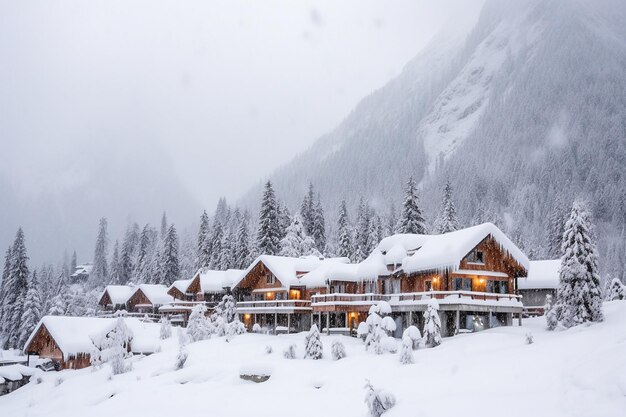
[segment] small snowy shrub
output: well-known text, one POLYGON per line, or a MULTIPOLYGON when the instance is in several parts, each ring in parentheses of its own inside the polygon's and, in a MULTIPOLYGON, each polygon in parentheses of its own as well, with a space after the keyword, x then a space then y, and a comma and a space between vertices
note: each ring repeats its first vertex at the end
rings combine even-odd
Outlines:
POLYGON ((60 377, 55 379, 54 384, 55 387, 61 385, 64 381, 64 379, 60 377))
POLYGON ((380 325, 383 330, 389 335, 395 331, 396 329, 396 324, 392 317, 388 316, 387 316, 382 319, 382 320, 380 325))
POLYGON ((295 359, 296 354, 295 352, 295 348, 296 348, 295 344, 290 344, 283 352, 283 356, 287 359, 295 359))
POLYGON ((392 393, 375 389, 368 379, 366 380, 365 391, 365 400, 369 413, 369 417, 380 417, 384 413, 396 405, 396 400, 392 393))
POLYGON ((265 350, 266 354, 271 354, 273 353, 273 349, 271 345, 266 345, 265 350))
POLYGON ((442 341, 441 334, 441 322, 438 313, 439 305, 435 299, 431 299, 428 304, 427 310, 424 313, 424 318, 425 322, 424 329, 424 338, 426 347, 434 347, 440 345, 442 341))
POLYGON ((261 333, 262 331, 262 330, 261 326, 257 323, 255 323, 252 328, 252 332, 255 333, 261 333))
POLYGON ((192 342, 208 339, 211 333, 211 328, 205 314, 207 310, 205 304, 197 304, 193 309, 190 315, 188 324, 187 329, 187 334, 192 342))
POLYGON ((246 331, 245 325, 237 319, 235 319, 235 320, 227 325, 226 330, 226 341, 230 341, 234 336, 244 334, 246 331))
POLYGON ((527 332, 525 336, 526 342, 528 344, 533 344, 534 340, 533 341, 533 336, 531 332, 527 332))
POLYGON ((131 340, 133 336, 131 330, 127 327, 123 318, 118 318, 113 328, 105 334, 97 336, 93 341, 94 347, 91 354, 91 364, 96 368, 102 364, 106 363, 110 364, 114 375, 117 375, 126 372, 128 369, 125 364, 124 360, 131 355, 128 353, 131 340))
POLYGON ((175 364, 175 370, 179 370, 183 368, 186 362, 188 356, 186 348, 187 338, 184 332, 179 328, 178 336, 179 348, 175 364))
POLYGON ((558 323, 558 316, 556 308, 553 303, 553 297, 549 293, 546 297, 546 303, 544 307, 544 312, 546 320, 546 326, 547 330, 552 331, 557 327, 558 323))
POLYGON ((614 278, 611 282, 609 289, 610 289, 608 297, 608 301, 621 300, 626 300, 626 287, 618 278, 614 278))
POLYGON ((316 360, 322 358, 323 354, 323 348, 319 331, 317 325, 313 324, 310 330, 305 339, 305 358, 308 357, 316 360))
POLYGON ((422 337, 419 329, 415 326, 412 325, 405 329, 403 333, 403 338, 408 337, 412 342, 412 349, 415 350, 419 348, 419 346, 422 337))
POLYGON ((397 346, 397 342, 395 338, 389 336, 385 336, 381 338, 381 340, 380 345, 383 351, 383 352, 396 353, 397 353, 398 349, 397 346))
POLYGON ((36 384, 41 384, 43 382, 43 378, 40 376, 39 375, 36 379, 36 384))
POLYGON ((410 364, 414 363, 413 350, 413 341, 408 335, 403 337, 402 342, 400 353, 400 357, 399 359, 401 364, 410 364))
POLYGON ((346 353, 344 344, 339 340, 334 340, 332 343, 331 347, 332 357, 333 360, 339 360, 346 357, 346 353))
POLYGON ((368 335, 368 327, 367 323, 363 322, 360 322, 357 328, 357 336, 363 340, 365 342, 366 339, 368 335))
POLYGON ((167 316, 163 316, 160 321, 161 326, 160 329, 160 339, 164 340, 170 338, 172 334, 171 324, 169 319, 167 316))

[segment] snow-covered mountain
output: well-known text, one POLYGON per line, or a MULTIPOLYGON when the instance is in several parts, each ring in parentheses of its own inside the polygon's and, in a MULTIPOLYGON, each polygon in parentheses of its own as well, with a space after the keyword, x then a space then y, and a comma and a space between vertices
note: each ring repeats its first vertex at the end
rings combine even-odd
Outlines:
POLYGON ((402 184, 411 173, 421 182, 423 203, 432 217, 440 201, 442 184, 447 178, 452 182, 459 211, 465 222, 472 222, 485 211, 497 213, 505 229, 541 257, 547 218, 559 198, 567 205, 578 195, 590 200, 598 226, 601 253, 611 251, 626 222, 626 124, 626 79, 623 75, 626 67, 626 3, 618 0, 487 0, 478 18, 468 17, 469 30, 447 28, 391 82, 364 99, 340 126, 316 142, 311 148, 277 171, 273 177, 279 195, 295 208, 310 180, 314 183, 323 196, 327 211, 334 213, 341 199, 345 197, 353 207, 361 195, 382 213, 393 203, 399 204, 402 184))

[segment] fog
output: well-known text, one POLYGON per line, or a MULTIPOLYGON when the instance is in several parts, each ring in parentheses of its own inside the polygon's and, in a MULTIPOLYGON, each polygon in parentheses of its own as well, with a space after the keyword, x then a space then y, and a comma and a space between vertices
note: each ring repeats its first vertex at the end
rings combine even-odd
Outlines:
POLYGON ((57 261, 63 250, 79 250, 79 260, 90 260, 98 217, 108 216, 114 238, 132 221, 155 223, 165 209, 176 224, 190 225, 204 208, 212 210, 220 195, 232 200, 336 126, 362 98, 395 76, 446 23, 451 14, 462 13, 462 8, 476 7, 479 2, 398 0, 390 1, 353 0, 341 1, 236 0, 220 1, 16 1, 0 1, 0 154, 0 250, 10 243, 18 226, 24 226, 31 255, 35 261, 57 261))

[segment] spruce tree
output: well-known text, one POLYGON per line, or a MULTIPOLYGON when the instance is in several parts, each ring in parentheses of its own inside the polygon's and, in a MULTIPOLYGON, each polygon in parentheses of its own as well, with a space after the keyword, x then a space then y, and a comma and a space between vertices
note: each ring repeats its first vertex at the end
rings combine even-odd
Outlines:
POLYGON ((224 232, 222 224, 216 219, 214 221, 212 230, 210 234, 211 260, 209 264, 210 269, 219 270, 223 259, 223 254, 224 232))
POLYGON ((0 348, 7 347, 5 345, 8 329, 11 305, 9 303, 9 295, 12 288, 12 283, 10 279, 12 255, 11 253, 12 249, 10 245, 6 252, 2 276, 2 280, 0 283, 0 348))
POLYGON ((395 205, 392 201, 389 211, 387 219, 385 225, 385 235, 390 236, 396 233, 396 229, 398 221, 396 211, 395 205))
POLYGON ((133 253, 134 249, 132 245, 131 241, 125 238, 123 243, 120 257, 119 261, 118 274, 118 280, 119 284, 124 285, 128 283, 132 279, 133 267, 133 253))
POLYGON ((280 224, 280 218, 279 207, 270 180, 265 185, 261 206, 257 236, 257 248, 261 254, 272 255, 277 255, 280 251, 280 242, 282 235, 280 224))
POLYGON ((419 206, 416 184, 412 176, 410 177, 407 183, 405 191, 405 195, 401 217, 399 222, 398 233, 426 234, 425 221, 421 210, 419 206))
POLYGON ((312 220, 311 231, 306 233, 313 238, 316 247, 319 252, 323 254, 326 250, 326 240, 325 221, 323 207, 322 207, 320 195, 318 193, 315 203, 312 208, 312 220))
POLYGON ((21 330, 18 342, 18 347, 24 347, 25 343, 39 321, 42 315, 42 310, 41 293, 36 271, 34 270, 28 283, 28 289, 24 300, 23 313, 21 320, 21 330))
POLYGON ((196 269, 204 268, 205 267, 209 267, 211 259, 210 243, 209 236, 210 233, 209 218, 205 210, 201 216, 199 229, 198 233, 197 248, 197 254, 196 269))
POLYGON ((239 269, 246 269, 252 261, 251 256, 250 243, 250 239, 248 227, 248 215, 246 212, 242 217, 237 232, 236 239, 236 243, 233 256, 233 267, 239 269))
POLYGON ((361 198, 359 203, 356 226, 355 239, 355 261, 359 262, 369 255, 371 242, 371 210, 363 198, 361 198))
POLYGON ((439 306, 436 300, 432 299, 428 304, 427 309, 424 313, 424 339, 426 347, 434 347, 440 345, 442 341, 441 334, 441 323, 438 312, 439 306))
POLYGON ((435 222, 434 228, 434 232, 438 234, 448 233, 459 229, 459 226, 454 203, 452 199, 452 189, 451 185, 448 181, 444 188, 443 198, 439 214, 435 222))
POLYGON ((137 255, 137 259, 134 268, 132 278, 133 282, 138 283, 145 283, 149 282, 154 248, 153 231, 147 223, 142 230, 139 238, 137 255))
POLYGON ((180 277, 180 271, 178 253, 179 249, 178 234, 173 223, 168 229, 165 235, 165 238, 162 247, 162 251, 160 255, 159 268, 159 283, 168 286, 180 277))
POLYGON ((164 210, 161 220, 160 232, 160 236, 161 240, 165 239, 169 229, 166 213, 164 210))
POLYGON ((114 246, 114 248, 111 260, 110 269, 110 283, 118 285, 122 284, 121 271, 121 264, 119 252, 119 244, 116 239, 114 246))
POLYGON ((5 305, 5 309, 3 315, 3 323, 5 338, 6 336, 5 346, 14 348, 18 348, 22 321, 24 303, 28 289, 29 272, 27 255, 23 230, 19 228, 13 245, 11 251, 10 272, 7 279, 8 283, 6 288, 5 305))
POLYGON ((99 224, 99 232, 96 241, 93 264, 93 268, 89 278, 91 288, 97 288, 102 287, 108 283, 109 273, 109 269, 107 261, 108 255, 108 246, 107 223, 106 218, 101 218, 99 224))
POLYGON ((340 257, 346 257, 353 261, 354 261, 354 252, 352 238, 352 232, 349 221, 349 217, 347 207, 345 200, 342 200, 339 210, 339 217, 337 225, 337 251, 336 255, 340 257))
POLYGON ((559 322, 565 327, 570 327, 590 321, 594 322, 603 321, 601 290, 597 264, 598 258, 592 230, 590 215, 585 205, 577 200, 573 205, 569 218, 566 223, 562 241, 562 251, 561 266, 559 271, 560 283, 557 293, 557 300, 556 305, 559 322))
POLYGON ((77 255, 75 250, 74 250, 71 258, 70 269, 70 275, 74 273, 77 267, 77 255))
POLYGON ((307 235, 312 236, 313 234, 315 218, 314 209, 314 188, 312 183, 310 181, 308 191, 303 200, 301 205, 300 212, 301 217, 304 225, 305 231, 307 235))
POLYGON ((315 255, 319 254, 315 248, 315 243, 311 237, 306 234, 302 219, 299 214, 295 214, 290 225, 287 229, 285 237, 281 241, 281 249, 280 256, 295 257, 306 256, 314 254, 315 255))
POLYGON ((565 221, 567 216, 563 207, 561 200, 557 198, 554 206, 548 218, 547 235, 547 250, 549 258, 559 258, 563 255, 561 254, 562 238, 565 230, 565 221))

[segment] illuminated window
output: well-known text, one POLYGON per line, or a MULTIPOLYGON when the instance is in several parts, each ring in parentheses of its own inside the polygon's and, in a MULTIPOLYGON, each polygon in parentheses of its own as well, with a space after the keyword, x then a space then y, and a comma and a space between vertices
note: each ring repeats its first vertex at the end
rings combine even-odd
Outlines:
POLYGON ((428 280, 424 282, 425 291, 432 291, 432 281, 430 280, 428 280))

